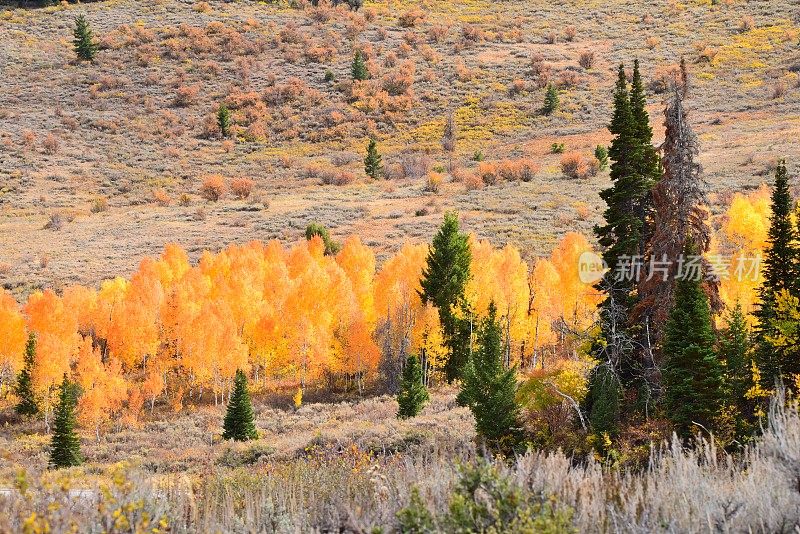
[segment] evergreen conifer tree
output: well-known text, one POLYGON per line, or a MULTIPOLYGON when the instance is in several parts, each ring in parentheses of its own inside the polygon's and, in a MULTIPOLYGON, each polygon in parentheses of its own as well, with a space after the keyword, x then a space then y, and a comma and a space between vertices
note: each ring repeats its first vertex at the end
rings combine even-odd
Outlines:
POLYGON ((354 81, 361 81, 369 79, 369 73, 361 50, 356 50, 353 60, 352 65, 352 77, 354 81))
POLYGON ((399 407, 397 417, 403 419, 414 417, 419 414, 425 404, 429 399, 428 391, 423 382, 423 377, 422 368, 418 357, 412 354, 408 356, 403 372, 400 390, 397 398, 399 407))
POLYGON ((93 40, 92 32, 83 14, 75 17, 75 27, 73 33, 74 37, 73 42, 75 52, 78 59, 85 61, 92 61, 94 58, 98 49, 98 45, 93 40))
POLYGON ((776 297, 784 289, 794 296, 798 296, 798 285, 797 272, 800 259, 800 249, 798 245, 798 233, 792 222, 791 213, 793 200, 789 188, 788 176, 785 161, 780 161, 775 174, 775 183, 772 194, 770 225, 763 263, 763 279, 759 294, 759 303, 754 315, 759 319, 755 332, 755 338, 757 349, 757 361, 762 377, 762 385, 769 389, 774 387, 775 381, 784 371, 784 361, 798 356, 779 349, 768 339, 774 332, 771 326, 776 318, 776 297))
POLYGON ((653 203, 651 193, 652 188, 661 176, 662 170, 660 164, 660 159, 652 142, 653 133, 647 109, 647 99, 637 58, 634 62, 630 92, 633 142, 632 161, 632 172, 638 179, 637 187, 640 191, 634 204, 636 211, 636 215, 642 222, 642 229, 640 239, 640 254, 646 253, 644 247, 652 235, 653 215, 653 203))
MULTIPOLYGON (((724 400, 722 365, 714 351, 714 338, 709 301, 702 287, 700 277, 684 276, 676 281, 673 307, 670 312, 667 322, 663 349, 666 362, 663 372, 665 390, 665 413, 673 423, 678 434, 683 437, 689 437, 697 431, 696 422, 710 432, 724 400)), ((689 241, 684 253, 686 257, 697 255, 697 248, 689 241)))
POLYGON ((635 302, 636 281, 633 276, 621 275, 625 266, 619 262, 628 261, 630 265, 635 257, 640 255, 644 224, 637 208, 649 194, 649 184, 636 174, 634 162, 636 147, 635 126, 624 66, 620 65, 614 95, 614 112, 608 129, 614 136, 608 154, 612 160, 610 174, 612 185, 599 194, 608 206, 604 212, 605 224, 594 229, 603 250, 603 259, 609 269, 598 284, 598 288, 605 293, 606 297, 600 306, 600 312, 603 342, 599 344, 601 361, 607 361, 614 368, 625 387, 631 384, 637 372, 633 354, 632 337, 627 330, 631 310, 635 302))
POLYGON ((259 438, 254 423, 254 415, 251 401, 247 385, 247 379, 243 371, 237 370, 234 383, 234 391, 230 398, 224 421, 223 439, 231 439, 237 441, 246 441, 259 438))
POLYGON ((594 369, 590 377, 589 390, 584 403, 589 416, 591 427, 595 435, 599 437, 604 434, 614 437, 617 433, 621 408, 621 398, 622 392, 620 382, 613 367, 607 362, 602 362, 594 369))
POLYGON ((76 418, 74 412, 77 400, 76 387, 70 382, 65 373, 59 392, 59 400, 55 410, 53 430, 50 451, 50 465, 55 468, 61 468, 80 465, 82 461, 80 450, 80 441, 75 431, 76 418))
POLYGON ((25 416, 34 416, 39 412, 39 408, 35 396, 32 383, 32 372, 34 364, 34 359, 36 347, 36 338, 35 333, 31 332, 28 338, 25 350, 24 366, 18 376, 15 391, 19 401, 14 410, 20 415, 25 416))
POLYGON ((449 381, 459 377, 469 354, 470 328, 469 319, 462 316, 467 313, 464 295, 465 288, 470 276, 471 252, 467 235, 459 230, 458 216, 454 213, 447 213, 440 229, 434 238, 428 253, 426 266, 422 274, 420 295, 424 303, 432 302, 438 309, 445 344, 448 349, 448 358, 445 364, 445 372, 449 381))
POLYGON ((370 138, 367 149, 367 154, 364 161, 366 175, 375 180, 381 177, 383 168, 381 161, 381 156, 378 152, 377 147, 377 143, 374 138, 370 138))
POLYGON ((460 404, 470 408, 475 418, 477 434, 492 448, 507 452, 521 441, 521 432, 519 422, 520 408, 516 400, 517 381, 515 368, 503 369, 503 353, 502 330, 497 318, 497 311, 493 301, 489 306, 487 315, 481 323, 478 335, 478 347, 469 359, 463 371, 462 388, 457 399, 460 404))
POLYGON ((230 134, 231 118, 231 114, 230 110, 225 103, 221 103, 219 107, 217 114, 217 118, 218 126, 220 130, 222 137, 228 137, 230 134))
POLYGON ((543 112, 548 115, 556 111, 559 105, 559 98, 558 89, 551 83, 547 85, 543 109, 543 112))
POLYGON ((729 314, 726 327, 719 332, 718 352, 719 358, 724 363, 726 383, 728 390, 729 402, 733 405, 740 405, 749 386, 749 382, 751 375, 750 342, 746 319, 741 306, 739 302, 729 314))

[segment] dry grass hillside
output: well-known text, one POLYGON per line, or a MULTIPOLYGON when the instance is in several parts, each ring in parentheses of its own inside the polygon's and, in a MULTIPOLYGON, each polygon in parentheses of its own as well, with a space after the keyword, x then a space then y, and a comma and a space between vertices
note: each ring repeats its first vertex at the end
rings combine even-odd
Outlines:
POLYGON ((426 0, 422 2, 368 0, 357 13, 338 6, 241 1, 113 0, 39 8, 0 7, 0 281, 21 297, 37 287, 96 282, 105 277, 129 274, 143 256, 158 253, 166 242, 177 242, 194 253, 252 239, 296 240, 311 220, 327 225, 337 237, 355 233, 386 254, 406 240, 428 240, 446 209, 460 210, 466 228, 498 244, 513 242, 530 258, 544 253, 568 229, 590 233, 603 208, 597 194, 607 181, 607 171, 582 178, 564 177, 554 142, 590 161, 595 145, 609 142, 610 94, 617 64, 639 58, 651 93, 651 117, 660 139, 662 80, 684 55, 693 72, 692 119, 702 143, 702 162, 716 201, 733 191, 758 185, 778 158, 800 156, 800 57, 797 7, 788 2, 728 0, 675 2, 426 0), (76 63, 71 42, 74 16, 84 13, 101 47, 94 63, 76 63), (386 179, 371 181, 363 173, 367 137, 376 136, 386 169, 386 179), (214 118, 222 101, 232 110, 235 127, 231 138, 221 139, 214 118), (371 80, 353 86, 350 71, 355 48, 364 52, 371 80), (441 140, 448 112, 453 114, 458 134, 454 154, 444 153, 441 140), (547 82, 561 88, 559 111, 545 116, 541 111, 547 82), (225 193, 216 203, 203 198, 203 181, 219 174, 225 193))

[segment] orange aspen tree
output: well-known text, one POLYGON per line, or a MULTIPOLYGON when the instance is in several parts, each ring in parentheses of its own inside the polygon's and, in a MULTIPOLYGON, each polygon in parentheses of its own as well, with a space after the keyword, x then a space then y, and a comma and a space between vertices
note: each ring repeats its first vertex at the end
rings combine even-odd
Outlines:
POLYGON ((24 308, 29 330, 35 333, 37 337, 35 360, 32 376, 34 388, 41 396, 46 428, 49 433, 50 415, 53 409, 57 394, 57 387, 61 382, 64 375, 70 373, 70 367, 76 357, 81 337, 78 332, 78 324, 74 314, 64 306, 64 301, 48 288, 45 292, 37 291, 30 296, 24 308))
POLYGON ((111 421, 113 417, 121 412, 123 404, 128 398, 128 385, 122 373, 122 366, 119 360, 115 358, 110 358, 107 363, 103 364, 101 352, 94 347, 91 338, 84 338, 80 344, 76 368, 76 379, 81 388, 81 393, 78 403, 78 413, 79 419, 85 426, 94 428, 97 441, 100 441, 100 429, 111 421))
POLYGON ((24 365, 24 355, 27 338, 25 320, 15 299, 4 289, 0 288, 0 385, 12 384, 17 374, 24 365))

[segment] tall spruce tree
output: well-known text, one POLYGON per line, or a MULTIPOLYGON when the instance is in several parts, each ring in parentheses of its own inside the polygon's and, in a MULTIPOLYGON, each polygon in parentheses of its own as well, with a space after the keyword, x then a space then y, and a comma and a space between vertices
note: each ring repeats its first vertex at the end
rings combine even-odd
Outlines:
POLYGON ((374 138, 370 138, 367 149, 367 153, 364 162, 366 175, 375 180, 381 177, 383 169, 381 159, 382 159, 377 149, 377 143, 374 138))
POLYGON ((607 295, 600 307, 602 339, 598 345, 599 359, 608 362, 617 372, 624 385, 630 384, 637 373, 633 356, 633 347, 627 325, 631 309, 635 302, 636 279, 626 269, 640 253, 644 224, 641 214, 641 207, 649 196, 650 182, 636 173, 635 156, 637 148, 636 129, 624 66, 620 64, 614 95, 614 109, 612 119, 608 129, 614 135, 608 154, 612 161, 610 170, 611 186, 600 193, 607 206, 604 212, 605 224, 594 229, 603 250, 603 259, 609 268, 597 287, 607 295))
POLYGON ((82 461, 80 450, 80 441, 75 431, 76 418, 74 413, 77 401, 77 393, 75 385, 69 381, 65 373, 59 389, 59 399, 55 410, 53 430, 50 451, 50 467, 61 468, 80 465, 82 461))
POLYGON ((761 371, 762 385, 767 388, 772 388, 785 369, 787 360, 798 357, 798 355, 784 349, 779 349, 768 339, 775 333, 771 325, 778 319, 776 311, 776 297, 784 289, 794 296, 798 296, 798 281, 797 272, 800 259, 800 247, 798 243, 798 234, 791 218, 793 200, 791 195, 785 161, 781 160, 776 169, 774 187, 772 191, 770 225, 763 261, 763 279, 759 294, 758 306, 754 313, 758 320, 758 324, 755 330, 755 339, 757 350, 757 362, 761 371))
POLYGON ((35 333, 31 332, 28 337, 25 350, 24 365, 17 378, 17 382, 15 388, 15 393, 19 400, 15 408, 16 413, 23 416, 33 416, 39 413, 39 407, 35 395, 32 382, 32 372, 34 364, 36 345, 36 337, 35 333))
POLYGON ((637 58, 634 62, 630 92, 631 109, 633 133, 632 171, 639 179, 639 193, 634 204, 637 218, 642 222, 642 230, 640 238, 640 254, 646 254, 646 246, 652 236, 654 211, 651 190, 662 174, 659 157, 652 141, 653 134, 649 116, 646 108, 647 104, 646 94, 640 71, 639 62, 637 58))
POLYGON ((224 420, 223 430, 223 438, 227 440, 230 439, 237 441, 246 441, 259 438, 254 423, 254 415, 250 396, 247 385, 247 378, 243 371, 237 370, 235 377, 233 394, 231 395, 224 420))
POLYGON ((478 333, 478 348, 471 356, 463 371, 462 388, 457 398, 459 404, 470 408, 475 418, 477 435, 490 447, 501 452, 509 452, 521 441, 522 435, 520 427, 520 407, 516 400, 517 381, 515 368, 503 369, 503 352, 502 329, 498 321, 496 305, 492 301, 489 306, 487 316, 482 320, 478 333))
POLYGON ((397 399, 399 407, 397 414, 397 418, 404 419, 414 417, 419 414, 425 404, 429 399, 429 393, 423 382, 423 374, 421 364, 419 358, 412 354, 408 356, 403 372, 401 384, 397 399))
POLYGON ((92 32, 87 21, 82 13, 75 18, 75 27, 73 31, 73 44, 76 55, 79 60, 88 61, 93 61, 98 49, 98 45, 94 42, 92 32))
POLYGON ((227 137, 230 135, 231 121, 231 114, 230 110, 224 102, 219 105, 217 116, 217 121, 220 132, 222 137, 227 137))
MULTIPOLYGON (((663 350, 666 361, 663 372, 663 380, 666 391, 664 404, 666 416, 672 421, 678 434, 683 437, 689 437, 698 431, 696 423, 711 431, 724 401, 723 378, 723 368, 714 350, 714 336, 709 301, 701 285, 701 277, 685 275, 679 278, 675 283, 674 302, 667 321, 663 350)), ((690 256, 699 254, 696 247, 690 240, 683 254, 690 256)))
POLYGON ((445 372, 448 380, 452 381, 459 377, 469 355, 470 345, 470 319, 463 316, 468 314, 464 292, 470 276, 471 253, 468 236, 460 231, 457 213, 446 213, 440 230, 433 239, 422 274, 420 295, 424 304, 431 302, 437 307, 448 357, 445 366, 445 372))
POLYGON ((363 81, 369 79, 369 73, 361 50, 356 50, 353 60, 351 69, 353 81, 363 81))

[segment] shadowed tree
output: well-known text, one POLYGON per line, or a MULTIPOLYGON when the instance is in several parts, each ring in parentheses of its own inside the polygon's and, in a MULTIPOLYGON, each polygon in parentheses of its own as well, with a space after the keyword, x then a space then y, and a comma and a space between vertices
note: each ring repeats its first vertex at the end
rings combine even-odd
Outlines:
POLYGON ((474 415, 477 434, 490 448, 509 453, 521 440, 522 436, 519 419, 520 415, 520 407, 516 400, 517 381, 515 368, 505 369, 503 365, 503 353, 502 330, 496 315, 497 311, 494 302, 490 302, 486 318, 482 320, 478 333, 478 348, 470 357, 463 371, 462 388, 457 398, 459 404, 469 407, 474 415))
MULTIPOLYGON (((724 400, 723 377, 722 366, 714 351, 714 334, 711 319, 711 310, 699 276, 685 275, 676 280, 674 292, 674 305, 670 311, 666 327, 663 350, 666 361, 663 373, 665 393, 665 414, 673 423, 678 434, 683 437, 689 437, 698 430, 697 424, 711 432, 724 400)), ((685 255, 696 255, 698 250, 690 240, 685 247, 685 255)))

